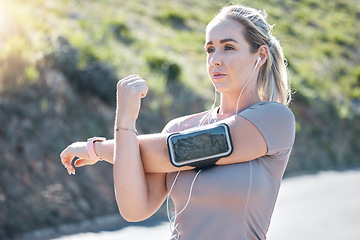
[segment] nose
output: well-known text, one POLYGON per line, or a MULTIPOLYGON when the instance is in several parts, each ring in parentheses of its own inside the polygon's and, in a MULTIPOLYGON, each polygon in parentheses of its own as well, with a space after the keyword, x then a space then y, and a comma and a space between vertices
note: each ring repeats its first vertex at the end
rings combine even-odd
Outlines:
POLYGON ((220 55, 218 51, 214 51, 211 56, 209 60, 209 63, 213 66, 218 66, 222 64, 222 60, 220 55))

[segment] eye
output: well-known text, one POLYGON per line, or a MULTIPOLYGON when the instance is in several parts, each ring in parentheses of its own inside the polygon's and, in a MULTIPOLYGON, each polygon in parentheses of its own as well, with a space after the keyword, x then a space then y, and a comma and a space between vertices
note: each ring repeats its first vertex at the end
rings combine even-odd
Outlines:
POLYGON ((234 47, 231 45, 225 45, 224 49, 227 50, 234 50, 234 47))
POLYGON ((208 47, 206 50, 207 53, 211 53, 215 51, 215 48, 213 47, 208 47))

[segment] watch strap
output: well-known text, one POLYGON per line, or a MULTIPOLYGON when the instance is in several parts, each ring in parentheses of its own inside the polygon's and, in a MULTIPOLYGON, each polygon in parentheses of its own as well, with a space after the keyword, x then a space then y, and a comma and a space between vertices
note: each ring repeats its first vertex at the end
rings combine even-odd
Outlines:
POLYGON ((102 159, 98 157, 98 156, 95 151, 95 148, 94 143, 100 141, 104 141, 107 139, 103 137, 93 137, 88 139, 87 138, 87 142, 86 146, 87 152, 91 160, 92 159, 97 161, 101 161, 102 159))

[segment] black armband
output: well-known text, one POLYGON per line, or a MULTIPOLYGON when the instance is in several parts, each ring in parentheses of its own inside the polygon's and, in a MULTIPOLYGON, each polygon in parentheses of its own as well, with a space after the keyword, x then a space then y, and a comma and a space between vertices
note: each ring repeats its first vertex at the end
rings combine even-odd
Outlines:
POLYGON ((212 167, 220 158, 229 156, 233 150, 229 127, 224 122, 219 124, 212 124, 193 128, 169 135, 167 142, 170 159, 171 163, 176 167, 191 166, 198 169, 212 167))

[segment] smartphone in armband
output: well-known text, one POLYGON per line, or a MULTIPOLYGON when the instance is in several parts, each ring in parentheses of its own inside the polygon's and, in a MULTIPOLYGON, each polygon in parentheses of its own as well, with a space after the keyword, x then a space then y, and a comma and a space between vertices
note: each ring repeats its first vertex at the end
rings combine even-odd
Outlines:
POLYGON ((191 166, 200 169, 212 167, 221 158, 231 155, 233 148, 229 126, 224 123, 219 123, 217 124, 211 124, 199 127, 197 127, 171 134, 167 139, 167 144, 171 163, 176 167, 191 166))

